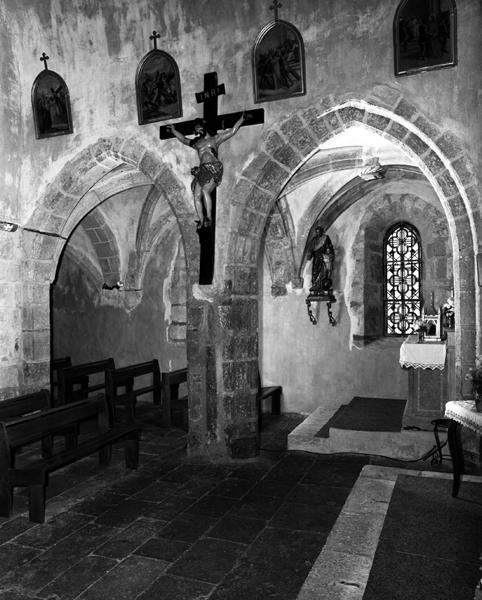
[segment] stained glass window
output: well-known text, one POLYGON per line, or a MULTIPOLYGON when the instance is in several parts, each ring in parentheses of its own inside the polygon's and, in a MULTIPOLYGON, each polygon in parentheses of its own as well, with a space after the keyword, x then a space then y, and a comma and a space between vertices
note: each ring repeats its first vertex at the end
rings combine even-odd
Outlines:
POLYGON ((399 223, 388 231, 385 239, 384 250, 385 280, 384 310, 385 318, 385 335, 407 335, 415 332, 417 320, 421 317, 422 302, 421 291, 421 248, 419 234, 414 227, 406 223, 399 223))

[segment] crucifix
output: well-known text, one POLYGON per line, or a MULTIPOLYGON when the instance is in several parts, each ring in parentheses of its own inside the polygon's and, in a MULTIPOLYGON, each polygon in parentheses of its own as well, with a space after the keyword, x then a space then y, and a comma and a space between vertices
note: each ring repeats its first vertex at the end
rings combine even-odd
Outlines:
POLYGON ((195 94, 198 103, 203 103, 203 119, 195 119, 160 127, 160 140, 175 137, 184 144, 189 146, 198 152, 200 165, 192 169, 193 180, 191 186, 198 215, 197 228, 201 250, 199 284, 211 284, 214 270, 216 199, 216 188, 221 181, 223 166, 218 157, 218 146, 238 131, 239 127, 264 123, 264 108, 255 110, 218 115, 217 97, 225 93, 225 84, 218 84, 216 71, 204 74, 204 90, 195 94), (198 137, 190 139, 185 136, 194 134, 198 137))

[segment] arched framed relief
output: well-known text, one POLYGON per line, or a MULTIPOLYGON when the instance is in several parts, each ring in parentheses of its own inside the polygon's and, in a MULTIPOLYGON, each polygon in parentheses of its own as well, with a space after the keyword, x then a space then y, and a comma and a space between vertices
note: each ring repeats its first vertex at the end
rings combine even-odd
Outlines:
POLYGON ((289 23, 281 20, 276 20, 264 27, 258 36, 253 51, 254 101, 257 103, 288 98, 305 94, 305 69, 304 46, 301 35, 295 27, 289 23))
POLYGON ((395 76, 403 76, 429 70, 455 66, 457 62, 456 27, 456 9, 455 0, 402 0, 397 9, 394 20, 394 50, 395 76))
POLYGON ((136 93, 139 124, 144 124, 171 119, 182 116, 182 104, 179 71, 175 60, 167 53, 158 49, 154 49, 145 55, 138 67, 136 74, 136 93))
POLYGON ((73 132, 69 92, 68 88, 62 77, 55 72, 45 68, 36 78, 32 87, 31 97, 36 137, 38 139, 68 134, 73 132))

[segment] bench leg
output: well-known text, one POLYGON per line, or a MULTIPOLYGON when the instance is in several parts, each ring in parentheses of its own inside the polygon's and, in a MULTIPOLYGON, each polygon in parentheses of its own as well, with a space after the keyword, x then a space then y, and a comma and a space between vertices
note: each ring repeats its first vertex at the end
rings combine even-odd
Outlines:
POLYGON ((464 473, 464 459, 461 438, 461 425, 454 420, 450 420, 448 431, 448 441, 453 467, 453 477, 452 496, 457 498, 460 486, 461 477, 464 473))
POLYGON ((273 415, 280 415, 281 396, 281 392, 276 392, 276 393, 272 395, 271 402, 271 411, 273 415))
POLYGON ((52 456, 53 452, 53 436, 49 436, 47 437, 42 439, 41 443, 42 453, 42 457, 45 458, 49 458, 52 456))
POLYGON ((170 401, 165 398, 162 402, 162 426, 166 428, 170 428, 171 426, 171 405, 170 401))
POLYGON ((10 517, 12 509, 13 501, 13 487, 10 483, 8 476, 2 476, 0 479, 0 516, 5 517, 10 517))
POLYGON ((80 433, 80 427, 77 425, 75 425, 66 432, 65 437, 65 446, 66 450, 72 450, 78 446, 78 440, 80 433))
POLYGON ((137 434, 135 437, 125 439, 125 457, 126 467, 130 469, 137 469, 139 462, 139 438, 137 434))
POLYGON ((109 444, 99 450, 99 464, 104 465, 109 465, 111 461, 112 457, 112 446, 109 444))
POLYGON ((45 484, 38 484, 29 486, 29 517, 30 521, 38 523, 43 523, 45 519, 45 510, 46 488, 45 484))
POLYGON ((153 403, 157 405, 159 405, 162 403, 161 392, 160 386, 153 391, 153 403))

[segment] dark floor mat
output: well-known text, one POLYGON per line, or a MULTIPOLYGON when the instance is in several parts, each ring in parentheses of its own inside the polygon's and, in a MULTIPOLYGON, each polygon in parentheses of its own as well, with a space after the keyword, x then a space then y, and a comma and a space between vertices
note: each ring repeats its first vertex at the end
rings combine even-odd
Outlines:
POLYGON ((336 428, 349 430, 366 431, 400 432, 402 428, 402 419, 406 401, 405 399, 392 399, 376 398, 354 397, 348 405, 342 405, 325 425, 317 432, 316 437, 329 437, 329 432, 330 428, 336 428))
POLYGON ((409 598, 428 600, 466 600, 473 597, 479 576, 479 557, 482 550, 482 485, 463 481, 459 498, 451 498, 451 480, 426 477, 400 475, 397 480, 380 537, 363 600, 405 600, 409 598))

